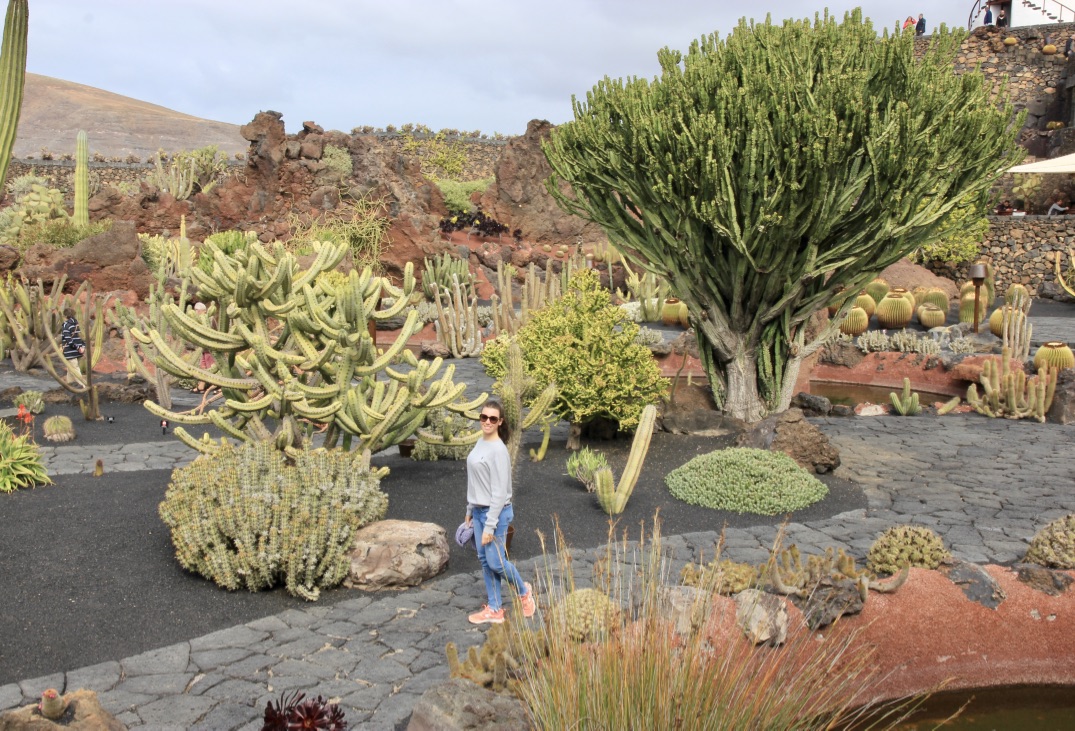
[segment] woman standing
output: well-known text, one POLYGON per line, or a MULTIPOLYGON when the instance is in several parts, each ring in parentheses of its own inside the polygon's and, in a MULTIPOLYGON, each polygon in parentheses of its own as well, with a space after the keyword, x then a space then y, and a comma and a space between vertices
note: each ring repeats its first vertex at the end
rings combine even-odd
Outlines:
POLYGON ((488 603, 479 611, 468 616, 472 624, 503 623, 502 580, 506 579, 519 595, 524 617, 532 617, 536 610, 536 603, 531 585, 523 581, 514 565, 507 560, 505 542, 508 528, 513 519, 511 467, 510 457, 504 441, 508 435, 508 426, 504 421, 502 408, 498 401, 490 400, 483 406, 479 417, 482 436, 467 457, 467 470, 468 478, 466 523, 474 526, 474 538, 486 588, 488 603))

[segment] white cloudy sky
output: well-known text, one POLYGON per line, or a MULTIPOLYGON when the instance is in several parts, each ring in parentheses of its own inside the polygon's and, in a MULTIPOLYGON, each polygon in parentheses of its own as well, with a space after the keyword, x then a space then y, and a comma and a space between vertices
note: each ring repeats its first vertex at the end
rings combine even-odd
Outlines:
POLYGON ((582 96, 603 76, 655 75, 657 50, 665 46, 683 50, 700 34, 730 32, 741 16, 807 17, 826 7, 839 14, 859 4, 878 27, 889 27, 911 14, 925 13, 930 30, 942 23, 963 28, 974 0, 945 0, 908 7, 878 0, 816 4, 778 0, 733 3, 726 0, 498 0, 35 0, 30 0, 28 70, 126 95, 200 117, 241 124, 263 109, 282 112, 289 132, 297 131, 304 119, 347 132, 354 126, 423 123, 434 129, 449 128, 518 134, 534 117, 560 123, 571 118, 571 94, 582 96))

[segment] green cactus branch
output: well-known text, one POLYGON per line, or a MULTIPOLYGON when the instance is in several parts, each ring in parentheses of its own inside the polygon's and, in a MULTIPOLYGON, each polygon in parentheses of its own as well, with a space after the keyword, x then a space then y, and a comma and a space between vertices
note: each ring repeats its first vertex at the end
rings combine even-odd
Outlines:
POLYGON ((0 187, 6 183, 6 176, 16 136, 24 91, 27 50, 28 20, 28 0, 10 0, 6 12, 2 46, 0 50, 0 187))

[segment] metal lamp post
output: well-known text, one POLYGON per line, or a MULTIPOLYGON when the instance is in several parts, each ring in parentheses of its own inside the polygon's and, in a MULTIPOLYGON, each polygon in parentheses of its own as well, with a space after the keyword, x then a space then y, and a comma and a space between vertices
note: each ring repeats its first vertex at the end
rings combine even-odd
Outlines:
POLYGON ((975 264, 968 267, 968 275, 974 285, 974 331, 977 335, 979 331, 979 304, 980 288, 984 283, 986 276, 986 267, 982 264, 975 264))

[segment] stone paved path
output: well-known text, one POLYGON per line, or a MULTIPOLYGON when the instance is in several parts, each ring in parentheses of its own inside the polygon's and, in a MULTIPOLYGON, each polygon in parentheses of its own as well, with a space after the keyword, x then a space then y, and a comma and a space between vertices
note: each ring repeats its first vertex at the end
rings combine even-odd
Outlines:
MULTIPOLYGON (((380 730, 401 728, 421 693, 448 677, 444 648, 449 640, 463 647, 482 642, 482 631, 466 623, 466 613, 484 602, 479 573, 434 580, 408 591, 292 610, 128 658, 0 686, 0 710, 30 702, 46 687, 96 690, 104 707, 133 729, 258 729, 265 703, 285 690, 298 689, 340 700, 353 727, 380 730)), ((1048 521, 1075 510, 1075 427, 988 419, 973 414, 935 418, 860 418, 815 420, 841 450, 844 464, 837 473, 864 486, 869 508, 806 524, 790 524, 787 540, 812 553, 836 544, 862 557, 877 534, 890 525, 911 522, 932 526, 943 536, 957 557, 974 562, 1011 562, 1021 557, 1032 534, 1048 521)), ((175 466, 192 456, 180 445, 157 442, 114 447, 124 469, 175 466)), ((774 537, 774 527, 728 530, 724 556, 740 561, 763 562, 774 537)), ((719 535, 709 532, 664 538, 680 563, 711 554, 719 535)), ((58 447, 47 454, 50 472, 83 470, 85 457, 77 447, 58 447)), ((465 361, 457 367, 457 380, 474 381, 473 394, 489 386, 475 361, 465 361)), ((597 550, 574 555, 576 576, 585 576, 597 550)), ((519 563, 523 575, 535 575, 538 559, 519 563)))

